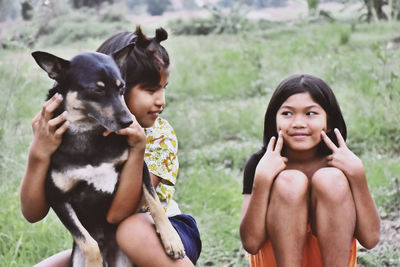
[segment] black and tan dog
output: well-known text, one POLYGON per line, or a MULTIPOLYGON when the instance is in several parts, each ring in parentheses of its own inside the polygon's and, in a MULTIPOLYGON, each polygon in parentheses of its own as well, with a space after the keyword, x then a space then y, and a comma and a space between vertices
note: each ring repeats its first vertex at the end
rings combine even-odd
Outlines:
MULTIPOLYGON (((67 119, 70 123, 68 130, 64 133, 61 144, 52 156, 46 180, 46 197, 50 205, 73 237, 73 250, 71 260, 71 266, 131 266, 129 260, 118 247, 115 238, 116 225, 108 224, 106 216, 118 184, 120 172, 127 158, 128 152, 128 146, 126 137, 112 133, 107 136, 102 136, 105 130, 114 131, 127 127, 132 123, 132 115, 123 103, 124 82, 120 75, 119 68, 133 48, 132 44, 111 55, 106 55, 94 52, 80 54, 68 61, 48 53, 39 51, 32 54, 39 66, 47 72, 50 78, 55 80, 56 84, 49 92, 47 98, 51 98, 56 93, 62 94, 64 100, 53 116, 61 114, 64 110, 68 111, 67 119)), ((143 192, 162 242, 166 252, 171 257, 175 259, 184 257, 185 252, 179 236, 170 223, 160 203, 151 181, 146 164, 143 165, 143 192)))

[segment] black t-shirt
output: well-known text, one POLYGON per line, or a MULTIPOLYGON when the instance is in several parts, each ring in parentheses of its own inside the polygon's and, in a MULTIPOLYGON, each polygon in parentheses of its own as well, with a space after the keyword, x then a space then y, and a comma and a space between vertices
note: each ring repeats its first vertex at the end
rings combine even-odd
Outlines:
POLYGON ((255 172, 257 166, 262 157, 265 153, 265 149, 260 149, 260 150, 256 152, 251 156, 247 162, 244 170, 243 185, 243 190, 242 194, 251 194, 252 192, 253 185, 255 172))

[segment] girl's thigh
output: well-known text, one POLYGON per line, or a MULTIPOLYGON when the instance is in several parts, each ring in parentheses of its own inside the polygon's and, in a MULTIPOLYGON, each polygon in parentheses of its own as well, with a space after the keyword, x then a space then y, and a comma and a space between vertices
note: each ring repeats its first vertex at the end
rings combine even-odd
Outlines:
POLYGON ((145 213, 139 213, 133 215, 126 219, 118 226, 117 235, 117 241, 120 247, 133 263, 140 266, 193 266, 193 263, 186 255, 184 259, 178 260, 173 260, 167 255, 161 242, 156 232, 154 222, 150 215, 145 213))
POLYGON ((50 258, 45 259, 34 266, 35 267, 55 267, 53 266, 62 267, 69 267, 70 259, 72 251, 72 249, 67 249, 69 250, 62 251, 49 257, 50 258))

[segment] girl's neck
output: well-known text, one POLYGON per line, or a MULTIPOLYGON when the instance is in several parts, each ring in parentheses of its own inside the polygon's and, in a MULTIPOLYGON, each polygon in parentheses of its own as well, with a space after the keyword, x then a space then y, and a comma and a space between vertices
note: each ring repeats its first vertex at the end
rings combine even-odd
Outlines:
POLYGON ((303 172, 308 177, 312 177, 315 171, 323 167, 327 167, 327 162, 324 156, 319 155, 317 149, 306 151, 297 151, 286 149, 285 156, 288 160, 287 165, 287 169, 295 169, 303 172))
POLYGON ((286 148, 285 151, 285 157, 287 157, 289 163, 305 163, 314 161, 321 158, 321 157, 322 156, 318 155, 317 148, 305 151, 301 151, 293 150, 286 148))

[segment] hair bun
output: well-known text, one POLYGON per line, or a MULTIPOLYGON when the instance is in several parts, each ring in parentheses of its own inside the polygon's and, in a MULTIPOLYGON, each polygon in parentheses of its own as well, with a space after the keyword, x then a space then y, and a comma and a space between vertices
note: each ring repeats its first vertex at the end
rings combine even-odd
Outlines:
POLYGON ((168 34, 166 30, 161 27, 156 29, 156 33, 155 38, 158 43, 160 43, 162 41, 166 40, 168 38, 168 34))
POLYGON ((150 42, 144 34, 141 29, 140 25, 137 25, 136 29, 134 33, 136 36, 136 43, 139 47, 144 48, 146 48, 149 44, 150 42))

